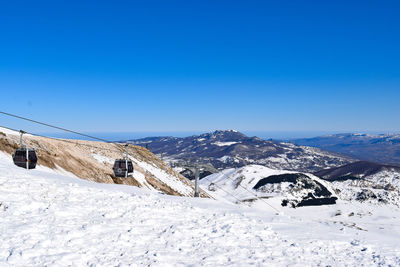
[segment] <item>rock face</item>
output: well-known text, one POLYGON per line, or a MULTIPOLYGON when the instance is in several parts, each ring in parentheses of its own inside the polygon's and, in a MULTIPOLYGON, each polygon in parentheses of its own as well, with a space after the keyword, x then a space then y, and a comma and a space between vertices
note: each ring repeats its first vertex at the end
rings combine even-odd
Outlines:
POLYGON ((230 168, 239 168, 251 164, 261 165, 275 169, 283 169, 304 172, 311 172, 333 167, 339 166, 355 161, 348 157, 324 151, 314 148, 299 146, 289 143, 262 140, 256 137, 249 137, 232 129, 227 131, 217 131, 210 133, 182 138, 170 137, 152 137, 135 140, 130 140, 129 142, 136 145, 148 147, 153 153, 160 155, 162 154, 164 159, 171 162, 186 162, 193 163, 195 162, 204 164, 211 163, 213 167, 219 170, 230 168))
POLYGON ((310 146, 320 148, 328 151, 345 154, 358 159, 386 164, 399 165, 400 167, 400 135, 398 134, 379 135, 359 134, 338 134, 334 135, 330 135, 312 138, 294 140, 293 142, 298 145, 310 146))
POLYGON ((341 198, 347 200, 357 200, 363 202, 367 201, 374 203, 388 203, 400 206, 400 167, 389 165, 385 165, 369 162, 361 161, 349 164, 339 167, 320 171, 315 173, 315 175, 331 182, 336 189, 341 198))
MULTIPOLYGON (((112 183, 123 184, 147 188, 151 190, 156 190, 166 194, 182 196, 192 196, 194 189, 193 183, 172 169, 166 164, 152 153, 143 147, 129 145, 129 154, 134 166, 134 172, 131 178, 116 178, 113 174, 112 167, 115 159, 121 158, 125 149, 121 144, 74 140, 67 140, 41 137, 29 135, 24 135, 24 141, 28 146, 36 149, 38 156, 38 168, 45 167, 58 170, 62 173, 67 172, 77 177, 88 180, 101 183, 112 183)), ((0 127, 0 151, 11 155, 19 143, 19 133, 0 127)), ((207 196, 202 191, 201 196, 207 196)))

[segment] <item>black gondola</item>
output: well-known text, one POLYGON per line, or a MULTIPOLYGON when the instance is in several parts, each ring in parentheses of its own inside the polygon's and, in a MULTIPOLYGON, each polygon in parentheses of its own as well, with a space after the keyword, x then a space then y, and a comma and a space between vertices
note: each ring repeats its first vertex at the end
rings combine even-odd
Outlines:
POLYGON ((22 140, 22 136, 25 132, 24 131, 20 131, 21 135, 20 136, 20 147, 16 149, 13 155, 13 161, 15 165, 23 168, 30 169, 35 169, 38 160, 35 149, 29 148, 23 145, 22 140))
POLYGON ((134 170, 132 161, 124 159, 120 159, 116 160, 113 167, 114 175, 117 177, 128 177, 129 174, 133 173, 133 169, 134 170))
POLYGON ((37 157, 36 153, 34 149, 24 148, 17 148, 13 155, 13 160, 15 165, 23 168, 30 169, 35 169, 37 162, 37 157))
POLYGON ((132 161, 130 159, 129 161, 128 152, 128 145, 124 145, 126 146, 126 153, 125 158, 115 160, 113 168, 114 174, 117 177, 123 177, 127 178, 134 170, 132 161))

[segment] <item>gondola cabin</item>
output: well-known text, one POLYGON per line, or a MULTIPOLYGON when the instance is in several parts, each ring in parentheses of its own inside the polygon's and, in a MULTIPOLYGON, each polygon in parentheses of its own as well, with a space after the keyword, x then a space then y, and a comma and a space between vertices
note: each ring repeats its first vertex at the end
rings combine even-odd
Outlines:
POLYGON ((117 177, 128 177, 130 173, 131 174, 132 174, 134 170, 132 161, 131 160, 123 159, 119 159, 117 160, 116 160, 113 167, 114 175, 117 177))
POLYGON ((13 161, 15 165, 23 168, 30 169, 35 169, 37 162, 38 159, 35 151, 36 150, 23 147, 24 148, 19 148, 14 152, 13 157, 13 161))

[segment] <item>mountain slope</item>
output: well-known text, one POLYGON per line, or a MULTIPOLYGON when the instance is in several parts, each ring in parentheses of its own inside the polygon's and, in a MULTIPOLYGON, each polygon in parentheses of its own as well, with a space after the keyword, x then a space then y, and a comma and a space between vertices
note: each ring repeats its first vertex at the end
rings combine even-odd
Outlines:
POLYGON ((400 167, 361 161, 335 168, 319 171, 314 174, 328 181, 331 181, 342 199, 349 200, 368 201, 378 203, 388 203, 400 206, 400 167))
POLYGON ((256 137, 248 137, 243 134, 236 131, 231 130, 229 131, 217 131, 196 136, 192 136, 184 138, 168 137, 153 137, 128 141, 133 144, 147 147, 155 154, 164 154, 165 159, 171 161, 186 161, 190 163, 198 162, 206 164, 210 163, 217 169, 235 168, 253 164, 262 165, 270 168, 309 172, 343 165, 354 161, 350 158, 314 148, 292 145, 294 144, 262 140, 256 137))
POLYGON ((199 181, 212 197, 235 203, 251 202, 270 202, 275 203, 275 207, 286 206, 295 208, 299 207, 337 204, 338 201, 365 202, 376 206, 391 205, 400 207, 400 168, 396 167, 365 162, 356 162, 345 166, 321 171, 312 174, 281 170, 275 170, 259 165, 250 165, 239 168, 227 169, 204 178, 199 181))
POLYGON ((307 174, 281 170, 275 170, 259 165, 251 165, 236 169, 228 169, 218 173, 203 178, 200 182, 204 189, 208 190, 210 194, 219 199, 226 199, 234 203, 262 201, 267 202, 272 201, 279 204, 276 208, 283 206, 297 207, 335 204, 337 199, 333 190, 328 182, 326 182, 311 174, 307 174))
MULTIPOLYGON (((77 177, 84 179, 102 183, 115 183, 131 185, 145 188, 173 195, 186 196, 193 195, 193 183, 189 181, 181 175, 173 170, 167 165, 152 153, 143 147, 133 146, 129 146, 129 154, 134 165, 135 170, 131 178, 117 178, 113 176, 112 167, 115 159, 121 158, 125 148, 121 145, 109 143, 75 140, 74 141, 41 137, 29 135, 24 135, 24 141, 28 146, 36 149, 38 154, 38 165, 47 167, 58 171, 62 173, 68 172, 77 177)), ((19 133, 4 128, 0 128, 0 150, 8 154, 10 158, 13 152, 19 143, 19 133)), ((205 196, 203 192, 201 196, 205 196)))
MULTIPOLYGON (((36 170, 27 171, 13 165, 9 156, 0 152, 0 241, 0 266, 127 266, 131 265, 148 266, 255 266, 267 265, 280 266, 336 266, 395 266, 400 264, 400 252, 398 248, 399 227, 395 225, 398 220, 400 212, 385 209, 371 210, 371 215, 347 217, 352 207, 341 206, 343 215, 335 215, 334 221, 329 221, 329 214, 338 212, 326 208, 312 207, 304 209, 298 214, 276 216, 268 210, 256 210, 236 205, 224 204, 208 199, 199 199, 168 196, 140 188, 128 186, 96 183, 58 174, 55 170, 40 165, 36 170)), ((357 207, 356 211, 370 212, 367 206, 357 207)))
POLYGON ((335 135, 330 135, 312 138, 294 140, 293 142, 298 145, 302 145, 315 147, 334 152, 345 154, 358 159, 386 164, 395 164, 400 166, 400 135, 392 134, 394 135, 381 135, 359 134, 337 134, 335 135))
POLYGON ((396 179, 400 179, 400 167, 398 166, 385 165, 381 164, 363 161, 360 161, 352 163, 346 165, 334 168, 319 171, 315 173, 317 176, 321 177, 326 180, 333 181, 338 180, 355 178, 356 179, 367 179, 368 177, 375 176, 380 173, 384 172, 388 173, 392 173, 396 178, 396 179))

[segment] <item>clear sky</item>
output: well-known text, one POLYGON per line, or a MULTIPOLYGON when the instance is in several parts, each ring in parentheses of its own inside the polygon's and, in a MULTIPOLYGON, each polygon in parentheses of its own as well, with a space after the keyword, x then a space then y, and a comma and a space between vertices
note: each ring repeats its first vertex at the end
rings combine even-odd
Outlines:
MULTIPOLYGON (((0 5, 0 110, 84 132, 128 132, 209 131, 217 129, 236 129, 242 131, 400 131, 400 1, 232 1, 20 1, 3 1, 0 5)), ((0 125, 44 131, 0 115, 0 125)))

